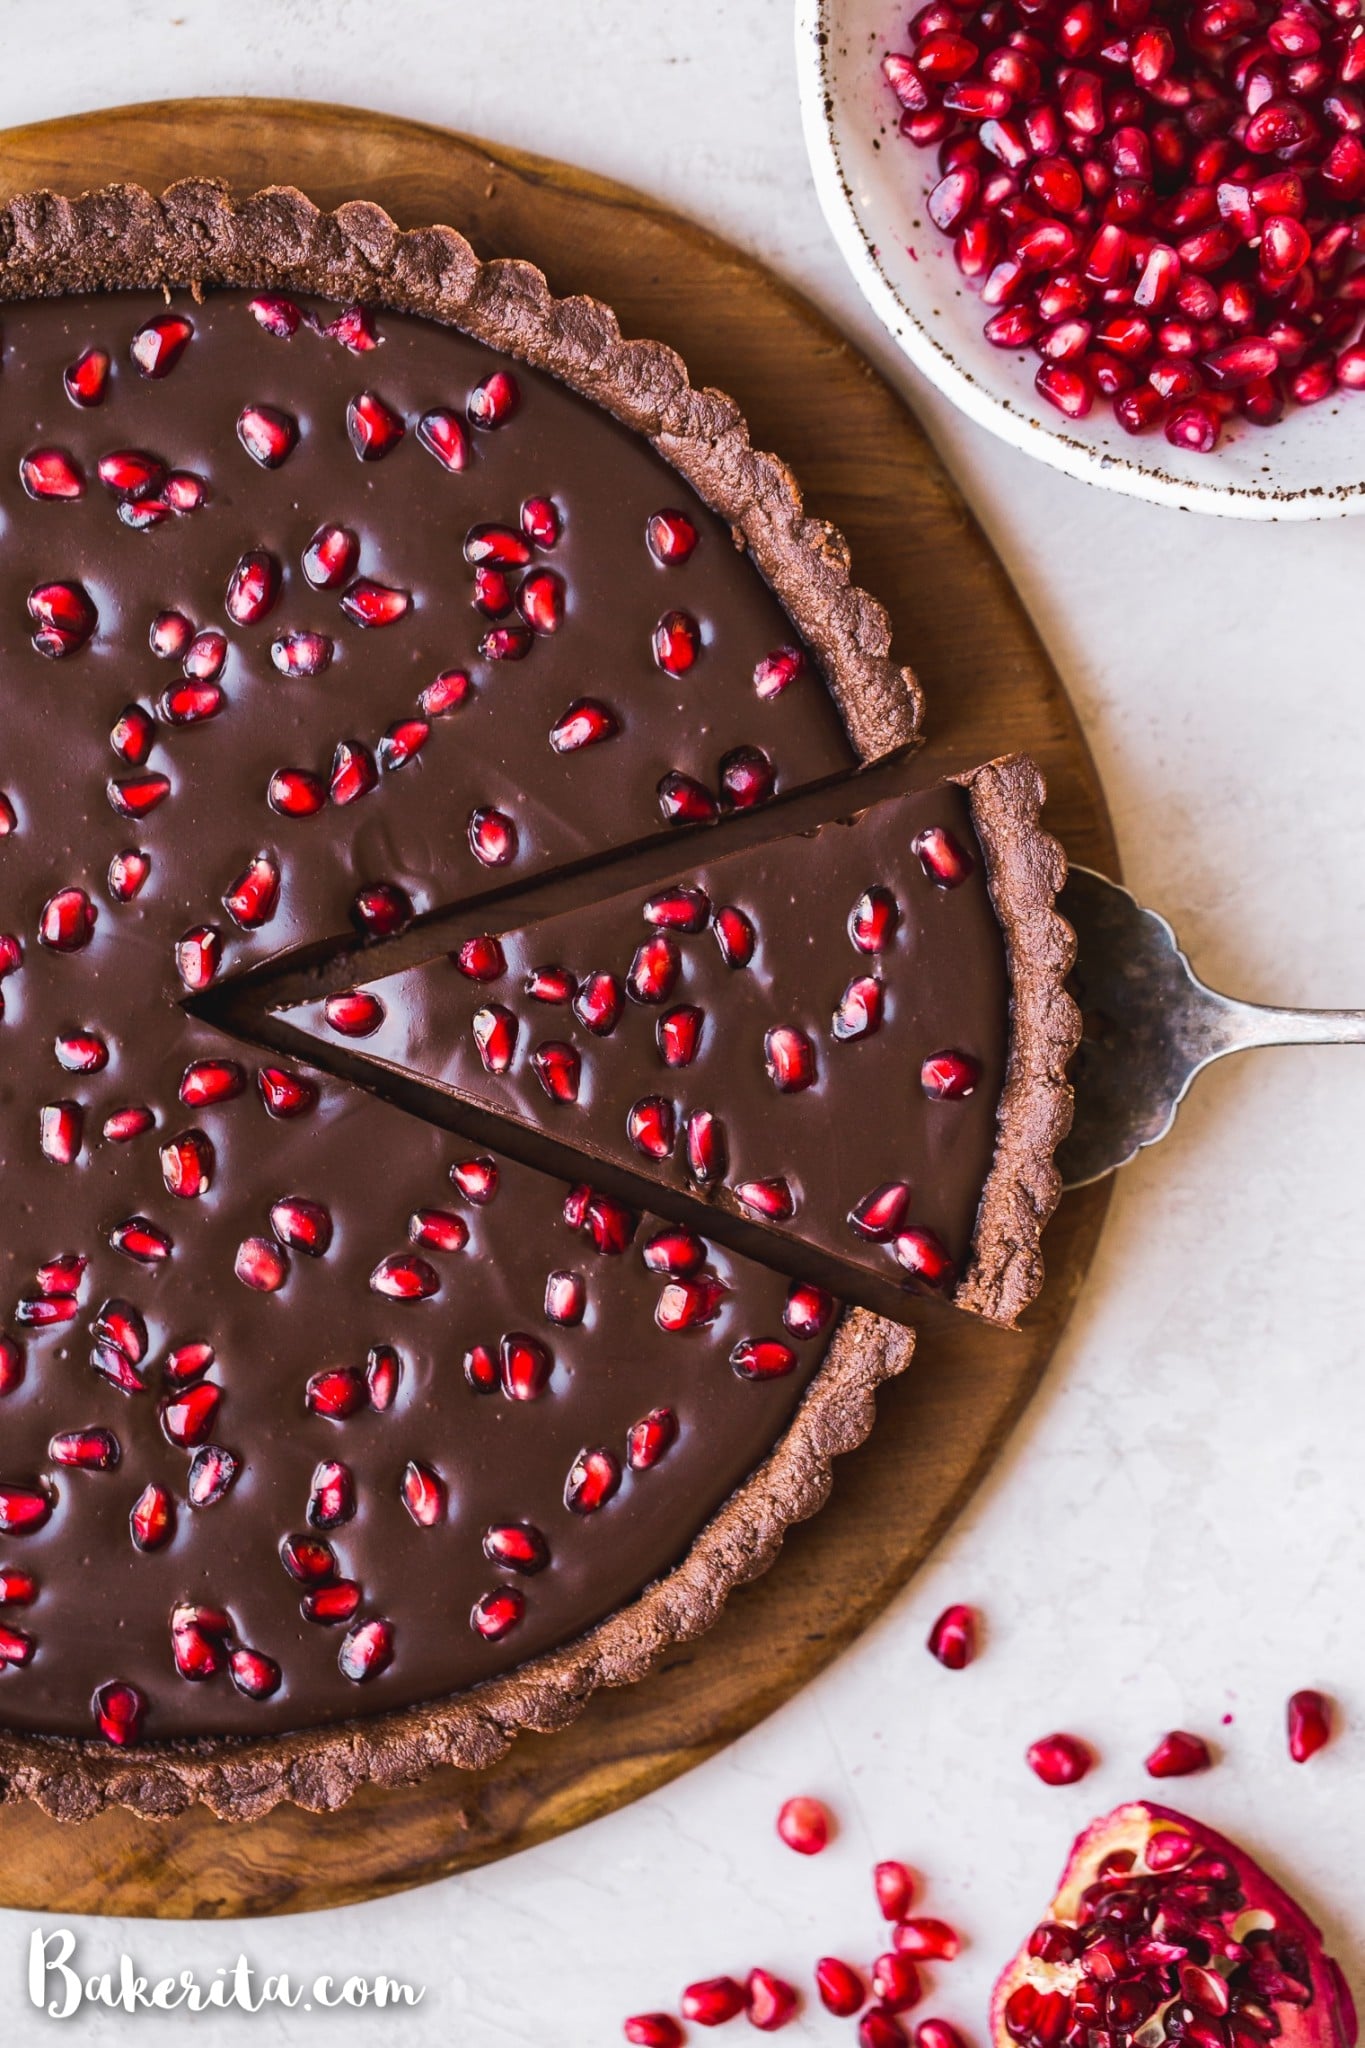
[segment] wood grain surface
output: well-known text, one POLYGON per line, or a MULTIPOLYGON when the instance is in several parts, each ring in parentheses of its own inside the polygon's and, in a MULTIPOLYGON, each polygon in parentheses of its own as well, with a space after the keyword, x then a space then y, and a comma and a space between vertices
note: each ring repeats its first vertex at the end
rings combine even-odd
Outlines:
MULTIPOLYGON (((530 257, 559 292, 588 291, 615 305, 626 333, 661 337, 681 350, 695 379, 728 389, 746 410, 756 440, 793 464, 812 511, 835 521, 850 539, 858 579, 891 607, 900 657, 917 667, 928 702, 927 774, 1018 747, 1039 759, 1051 788, 1048 822, 1078 861, 1119 872, 1102 790, 1070 704, 1013 588, 910 412, 815 309, 739 250, 633 192, 563 165, 392 117, 322 105, 224 99, 161 103, 99 112, 0 133, 0 183, 6 195, 42 185, 69 193, 116 178, 159 187, 183 175, 218 175, 242 192, 267 183, 295 183, 324 207, 362 196, 382 203, 403 226, 451 222, 485 255, 530 257)), ((121 1810, 65 1830, 31 1806, 0 1809, 0 1905, 47 1911, 205 1918, 315 1910, 430 1881, 556 1835, 640 1796, 714 1753, 791 1696, 885 1609, 971 1494, 1020 1415, 1056 1344, 1094 1251, 1107 1203, 1107 1184, 1068 1197, 1047 1235, 1047 1288, 1019 1333, 1003 1333, 946 1311, 927 1317, 912 1373, 884 1391, 874 1440, 839 1464, 831 1505, 789 1538, 777 1568, 735 1597, 708 1637, 675 1651, 644 1684, 595 1697, 577 1725, 554 1736, 522 1735, 501 1765, 480 1775, 444 1769, 414 1788, 364 1793, 333 1816, 283 1808, 251 1826, 220 1823, 199 1809, 168 1823, 141 1822, 121 1810)))

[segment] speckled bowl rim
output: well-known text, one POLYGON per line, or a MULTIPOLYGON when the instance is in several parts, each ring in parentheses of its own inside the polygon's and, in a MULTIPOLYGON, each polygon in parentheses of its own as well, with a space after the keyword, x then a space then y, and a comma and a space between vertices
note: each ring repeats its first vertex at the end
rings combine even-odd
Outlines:
POLYGON ((1309 521, 1365 514, 1365 482, 1286 490, 1180 479, 1159 466, 1101 450, 989 393, 924 324, 890 278, 867 230, 843 168, 836 131, 836 93, 829 60, 832 0, 795 0, 795 35, 801 121, 816 191, 829 228, 868 304, 909 359, 960 411, 1010 445, 1079 480, 1132 497, 1185 510, 1245 520, 1309 521))

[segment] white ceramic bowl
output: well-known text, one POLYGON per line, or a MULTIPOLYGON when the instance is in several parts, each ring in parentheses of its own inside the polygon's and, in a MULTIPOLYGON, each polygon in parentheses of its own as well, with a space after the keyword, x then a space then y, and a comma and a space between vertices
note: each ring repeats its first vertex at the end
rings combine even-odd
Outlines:
POLYGON ((1216 453, 1203 457, 1173 448, 1159 432, 1132 438, 1099 401, 1085 421, 1069 422, 1034 391, 1037 357, 994 349, 980 332, 988 311, 957 271, 950 242, 929 221, 922 201, 937 175, 935 151, 916 149, 897 133, 897 107, 879 69, 883 52, 907 47, 906 23, 916 0, 797 0, 797 47, 803 127, 818 193, 829 225, 868 302, 908 356, 963 412, 1013 445, 1080 479, 1157 502, 1245 519, 1315 519, 1365 512, 1365 395, 1337 397, 1312 408, 1293 409, 1272 429, 1230 422, 1216 453))

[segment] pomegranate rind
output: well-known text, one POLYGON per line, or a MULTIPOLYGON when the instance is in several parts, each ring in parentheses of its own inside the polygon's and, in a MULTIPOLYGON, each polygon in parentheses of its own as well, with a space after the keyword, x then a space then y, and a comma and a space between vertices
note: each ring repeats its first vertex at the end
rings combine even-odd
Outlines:
MULTIPOLYGON (((1236 1869, 1246 1901, 1237 1921, 1285 1930, 1301 1945, 1310 1967, 1313 1998, 1303 2009, 1276 2002, 1275 2010, 1281 2022, 1280 2048, 1355 2048, 1359 2027, 1353 1998, 1337 1963, 1324 1949, 1322 1932, 1303 1909, 1240 1847, 1209 1826, 1172 1809, 1140 1800, 1123 1805, 1092 1823, 1074 1841, 1052 1902, 1036 1919, 1073 1927, 1077 1923, 1082 1896, 1099 1874, 1102 1863, 1117 1852, 1131 1851, 1144 1869, 1146 1847, 1153 1838, 1173 1831, 1191 1835, 1198 1851, 1223 1857, 1236 1869)), ((991 1998, 990 2027, 993 2048, 1020 2048, 1005 2023, 1005 2007, 1016 1990, 1028 1984, 1043 1994, 1053 1989, 1069 1992, 1084 1978, 1079 1963, 1049 1963, 1029 1955, 1026 1942, 998 1980, 991 1998)))

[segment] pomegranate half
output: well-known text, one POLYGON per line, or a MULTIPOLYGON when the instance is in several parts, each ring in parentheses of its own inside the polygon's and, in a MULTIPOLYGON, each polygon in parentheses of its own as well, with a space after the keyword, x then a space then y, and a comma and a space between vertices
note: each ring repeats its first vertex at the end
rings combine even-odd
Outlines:
POLYGON ((1216 2048, 1353 2048, 1358 2028, 1351 1993, 1310 1918, 1245 1852, 1207 1826, 1165 1807, 1133 1801, 1094 1823, 1076 1840, 1050 1909, 997 1982, 990 2011, 993 2048, 1163 2048, 1166 2042, 1216 2048))

